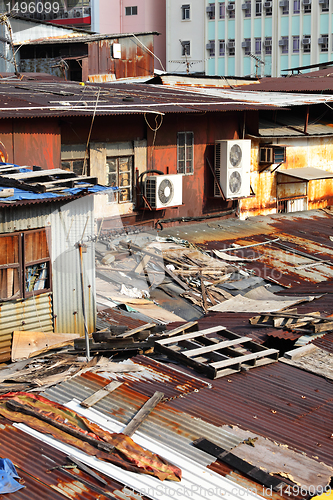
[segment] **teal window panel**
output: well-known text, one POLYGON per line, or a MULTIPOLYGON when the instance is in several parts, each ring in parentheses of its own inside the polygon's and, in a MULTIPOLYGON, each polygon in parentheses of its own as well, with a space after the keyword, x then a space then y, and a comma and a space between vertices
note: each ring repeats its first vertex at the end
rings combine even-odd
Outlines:
POLYGON ((221 57, 219 58, 218 59, 218 75, 220 76, 224 76, 225 74, 225 57, 221 57))
POLYGON ((243 32, 244 38, 251 38, 251 19, 245 19, 243 23, 243 32))
POLYGON ((311 55, 310 53, 308 54, 303 54, 302 60, 302 64, 300 65, 305 66, 312 64, 311 63, 311 55))
POLYGON ((235 58, 233 57, 227 59, 227 63, 226 74, 229 76, 235 76, 235 58))
POLYGON ((280 58, 280 63, 281 73, 284 74, 284 71, 282 70, 288 69, 289 65, 288 60, 288 56, 287 54, 285 55, 281 55, 280 58))
POLYGON ((272 21, 273 21, 272 17, 266 17, 264 21, 264 28, 265 36, 271 36, 272 32, 272 21))
POLYGON ((235 21, 233 18, 232 20, 228 20, 228 39, 235 39, 235 21))
POLYGON ((329 58, 328 60, 328 53, 320 53, 319 56, 319 62, 321 63, 328 62, 329 58))
POLYGON ((209 76, 215 75, 215 58, 209 58, 207 64, 207 71, 209 76))
POLYGON ((251 58, 249 57, 244 57, 243 62, 243 72, 244 76, 247 76, 251 74, 251 58))
POLYGON ((300 35, 300 16, 292 16, 291 19, 291 25, 292 35, 300 35))
POLYGON ((289 34, 289 17, 285 16, 284 16, 282 17, 281 18, 281 28, 280 35, 283 36, 288 36, 289 34))
POLYGON ((320 17, 320 22, 319 20, 320 26, 320 33, 328 33, 329 31, 329 15, 327 14, 321 14, 320 17))
POLYGON ((311 15, 306 15, 304 16, 303 17, 303 34, 306 34, 304 35, 311 33, 311 15))
POLYGON ((261 18, 257 18, 253 20, 254 28, 254 32, 256 37, 260 37, 261 35, 261 18))
POLYGON ((225 21, 219 21, 218 24, 218 39, 225 39, 225 21))
POLYGON ((215 38, 215 21, 209 21, 208 24, 208 31, 207 35, 208 40, 214 40, 215 38))

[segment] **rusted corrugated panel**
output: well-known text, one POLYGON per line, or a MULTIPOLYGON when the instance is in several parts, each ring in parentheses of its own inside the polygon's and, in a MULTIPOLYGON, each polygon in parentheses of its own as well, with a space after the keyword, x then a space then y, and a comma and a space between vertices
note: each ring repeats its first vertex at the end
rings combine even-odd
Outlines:
POLYGON ((195 394, 189 394, 186 398, 173 400, 166 403, 170 407, 189 413, 216 425, 233 424, 252 431, 295 449, 330 466, 333 466, 332 445, 332 416, 333 410, 332 383, 323 378, 283 363, 275 363, 244 372, 212 381, 213 390, 203 389, 195 394))
MULTIPOLYGON (((71 469, 65 470, 57 467, 70 464, 62 452, 44 443, 14 427, 5 420, 0 420, 1 456, 8 458, 13 462, 19 475, 24 479, 26 488, 15 493, 6 495, 6 498, 15 500, 36 499, 58 500, 70 499, 77 500, 81 499, 94 500, 98 498, 105 500, 111 497, 106 494, 123 489, 123 485, 100 473, 99 474, 109 485, 105 488, 91 476, 77 469, 71 469)), ((124 500, 131 500, 132 496, 123 495, 124 500)), ((114 495, 110 498, 119 498, 114 495)))
POLYGON ((53 332, 52 294, 47 293, 26 299, 4 302, 0 303, 0 360, 1 362, 10 360, 11 356, 12 334, 14 330, 23 331, 53 332))
POLYGON ((264 78, 260 80, 260 83, 255 83, 252 85, 247 85, 243 87, 243 90, 249 91, 280 92, 310 92, 308 93, 324 92, 331 93, 333 89, 333 78, 326 76, 318 78, 317 76, 312 76, 312 73, 307 73, 306 75, 290 76, 287 78, 280 77, 272 78, 264 78))
POLYGON ((126 326, 128 330, 143 326, 146 322, 137 318, 133 318, 128 314, 124 313, 119 309, 110 308, 99 312, 97 317, 112 326, 126 326))
POLYGON ((315 339, 312 343, 318 347, 327 351, 333 354, 333 333, 329 333, 324 336, 320 338, 315 339))

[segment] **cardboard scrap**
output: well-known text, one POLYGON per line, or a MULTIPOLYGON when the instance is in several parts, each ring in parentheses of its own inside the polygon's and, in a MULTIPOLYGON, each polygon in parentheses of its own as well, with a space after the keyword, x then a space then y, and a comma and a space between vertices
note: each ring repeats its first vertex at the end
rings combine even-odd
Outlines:
POLYGON ((13 336, 11 358, 14 361, 21 360, 29 358, 32 354, 36 354, 55 347, 61 347, 69 344, 79 337, 79 334, 59 334, 39 332, 23 331, 14 331, 13 336))

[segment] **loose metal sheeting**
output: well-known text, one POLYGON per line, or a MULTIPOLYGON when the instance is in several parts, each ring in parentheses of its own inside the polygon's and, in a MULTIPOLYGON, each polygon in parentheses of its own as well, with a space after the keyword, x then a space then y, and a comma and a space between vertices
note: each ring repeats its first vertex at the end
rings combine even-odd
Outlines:
MULTIPOLYGON (((164 483, 154 477, 142 474, 138 474, 126 471, 120 468, 87 455, 79 450, 62 443, 47 435, 39 433, 23 424, 14 424, 20 429, 34 436, 61 451, 74 456, 87 465, 105 474, 148 497, 154 500, 169 500, 178 497, 189 497, 195 500, 220 500, 221 496, 226 500, 240 499, 245 497, 252 500, 261 498, 255 493, 248 491, 191 460, 180 453, 150 438, 143 437, 139 431, 134 434, 133 440, 142 447, 162 456, 167 460, 181 468, 182 472, 182 480, 177 483, 169 481, 164 483)), ((84 409, 73 400, 68 406, 111 432, 120 432, 123 426, 113 419, 106 418, 97 411, 84 409)))

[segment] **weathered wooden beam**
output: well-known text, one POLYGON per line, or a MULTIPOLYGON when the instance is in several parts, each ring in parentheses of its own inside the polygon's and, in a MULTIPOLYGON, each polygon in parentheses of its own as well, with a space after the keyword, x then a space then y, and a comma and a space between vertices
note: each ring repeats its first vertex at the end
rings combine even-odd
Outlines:
POLYGON ((147 418, 157 405, 164 397, 164 393, 156 391, 152 397, 144 404, 133 418, 126 426, 121 433, 131 437, 143 422, 147 418))
POLYGON ((112 392, 120 386, 122 385, 122 382, 114 381, 112 381, 104 387, 93 394, 81 402, 80 405, 86 408, 88 408, 94 405, 112 392))

